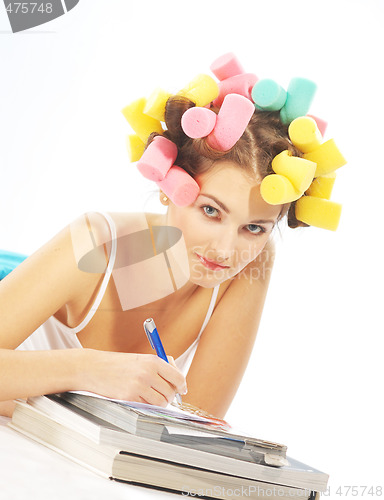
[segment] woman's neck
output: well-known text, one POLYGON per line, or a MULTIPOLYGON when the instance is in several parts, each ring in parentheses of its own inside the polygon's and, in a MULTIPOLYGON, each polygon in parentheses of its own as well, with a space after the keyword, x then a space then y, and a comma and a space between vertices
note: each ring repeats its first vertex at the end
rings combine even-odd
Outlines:
MULTIPOLYGON (((189 299, 196 290, 201 287, 188 280, 183 285, 175 290, 175 292, 169 295, 165 299, 167 305, 172 304, 180 304, 189 299)), ((146 213, 146 215, 148 226, 151 230, 155 226, 164 228, 169 227, 167 213, 163 214, 150 213, 146 213)), ((179 267, 182 268, 186 263, 182 262, 179 267)), ((186 272, 189 272, 189 268, 186 272)))

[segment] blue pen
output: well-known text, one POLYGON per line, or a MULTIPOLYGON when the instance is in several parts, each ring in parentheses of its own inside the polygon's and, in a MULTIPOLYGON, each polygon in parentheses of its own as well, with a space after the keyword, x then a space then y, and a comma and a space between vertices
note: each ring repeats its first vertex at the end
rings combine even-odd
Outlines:
MULTIPOLYGON (((164 349, 154 321, 152 318, 149 318, 144 321, 143 327, 144 325, 144 330, 147 336, 152 348, 156 351, 157 356, 158 356, 162 359, 168 363, 169 362, 164 349)), ((180 394, 176 393, 176 398, 177 401, 181 406, 182 402, 180 394)))

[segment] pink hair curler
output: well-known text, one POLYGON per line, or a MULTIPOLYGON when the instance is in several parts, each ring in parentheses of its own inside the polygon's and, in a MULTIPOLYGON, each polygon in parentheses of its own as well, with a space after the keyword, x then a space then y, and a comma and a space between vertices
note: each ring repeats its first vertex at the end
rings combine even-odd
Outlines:
POLYGON ((183 115, 181 121, 181 125, 183 130, 185 134, 191 138, 199 138, 208 136, 212 131, 216 124, 217 116, 214 112, 206 108, 198 107, 194 107, 187 110, 183 115))
POLYGON ((214 149, 221 151, 227 151, 231 149, 243 134, 255 110, 255 106, 250 100, 243 96, 236 94, 230 94, 225 97, 217 118, 216 126, 207 138, 207 143, 214 149))
POLYGON ((159 181, 163 180, 176 159, 178 153, 177 146, 171 141, 162 136, 156 136, 146 149, 137 164, 137 167, 142 175, 148 179, 155 181, 159 181))
POLYGON ((164 180, 157 182, 158 187, 162 190, 175 205, 180 206, 186 206, 192 204, 196 199, 200 191, 200 188, 196 181, 184 170, 176 165, 173 165, 168 172, 164 179, 164 180))
POLYGON ((218 79, 218 80, 222 81, 228 78, 244 73, 243 68, 239 61, 233 53, 230 52, 223 55, 218 58, 211 64, 210 69, 218 79))
POLYGON ((231 94, 238 94, 252 100, 251 94, 254 86, 258 80, 258 77, 254 74, 248 73, 244 73, 229 78, 220 82, 219 83, 219 94, 217 98, 213 101, 214 106, 220 107, 226 95, 231 94))

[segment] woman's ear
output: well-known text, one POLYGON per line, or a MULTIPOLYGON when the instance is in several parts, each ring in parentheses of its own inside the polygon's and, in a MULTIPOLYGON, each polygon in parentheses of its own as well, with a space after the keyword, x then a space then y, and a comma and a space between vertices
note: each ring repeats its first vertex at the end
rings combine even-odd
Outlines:
POLYGON ((160 190, 160 201, 164 206, 168 206, 169 204, 169 198, 165 195, 163 191, 160 190))

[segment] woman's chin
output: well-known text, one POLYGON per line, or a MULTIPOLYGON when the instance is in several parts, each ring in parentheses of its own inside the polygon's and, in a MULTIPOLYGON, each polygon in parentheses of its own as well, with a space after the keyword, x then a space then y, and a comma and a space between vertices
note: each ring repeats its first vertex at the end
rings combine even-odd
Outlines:
POLYGON ((207 273, 203 272, 198 272, 194 271, 196 272, 191 272, 190 276, 189 281, 196 285, 200 286, 204 288, 212 288, 222 283, 231 277, 226 273, 218 271, 207 273))

